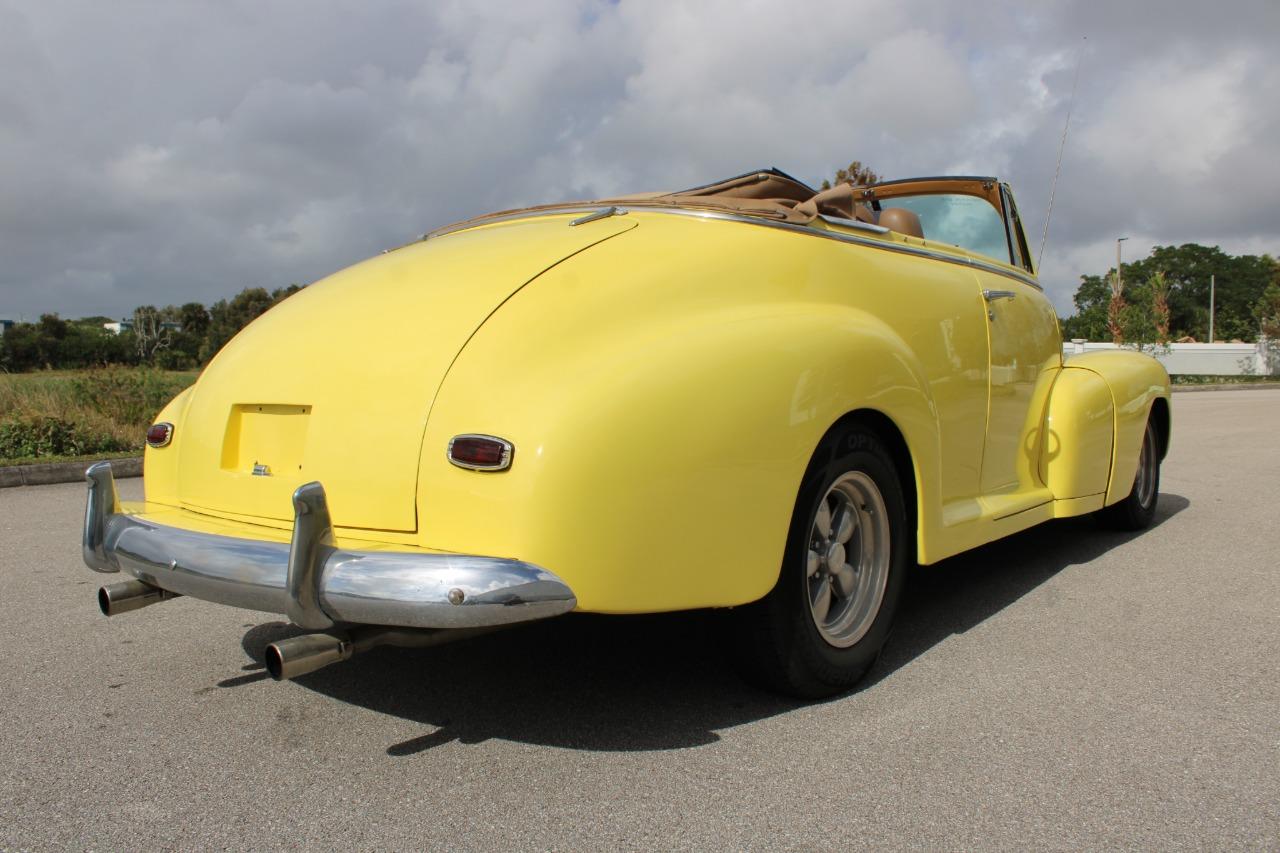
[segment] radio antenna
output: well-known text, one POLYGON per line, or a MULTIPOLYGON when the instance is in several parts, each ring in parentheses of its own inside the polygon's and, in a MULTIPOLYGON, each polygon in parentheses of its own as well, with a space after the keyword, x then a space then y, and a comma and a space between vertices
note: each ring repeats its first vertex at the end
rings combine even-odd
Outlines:
POLYGON ((1087 41, 1087 37, 1082 37, 1082 43, 1078 48, 1072 88, 1065 122, 1053 178, 1051 185, 1051 192, 1042 236, 1042 240, 1036 263, 1036 271, 1039 272, 1047 238, 1060 170, 1077 89, 1081 60, 1083 42, 1087 41))

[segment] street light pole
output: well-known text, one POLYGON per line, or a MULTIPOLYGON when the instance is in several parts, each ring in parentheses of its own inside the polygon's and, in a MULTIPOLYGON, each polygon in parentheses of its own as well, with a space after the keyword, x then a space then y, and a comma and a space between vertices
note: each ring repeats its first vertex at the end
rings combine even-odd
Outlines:
POLYGON ((1211 275, 1210 311, 1209 324, 1209 338, 1208 343, 1214 343, 1214 324, 1215 302, 1215 276, 1211 275))
POLYGON ((1119 296, 1122 291, 1121 256, 1121 243, 1129 239, 1128 237, 1118 237, 1116 241, 1116 283, 1115 292, 1119 296))

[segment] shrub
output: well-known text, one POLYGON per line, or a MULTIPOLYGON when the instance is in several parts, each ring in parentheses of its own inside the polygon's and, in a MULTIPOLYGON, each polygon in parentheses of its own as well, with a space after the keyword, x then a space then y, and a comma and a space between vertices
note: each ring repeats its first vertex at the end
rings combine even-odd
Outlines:
POLYGON ((111 368, 85 372, 45 372, 14 375, 0 374, 0 423, 5 430, 0 446, 0 462, 50 455, 79 456, 142 450, 145 429, 169 400, 194 381, 195 373, 167 373, 149 369, 111 368))
POLYGON ((93 428, 84 424, 51 416, 35 416, 0 423, 0 458, 12 458, 85 455, 90 454, 131 450, 129 443, 102 430, 93 428))
POLYGON ((87 372, 71 379, 71 390, 75 402, 120 424, 135 426, 147 426, 166 403, 191 383, 189 377, 145 369, 106 368, 87 372))

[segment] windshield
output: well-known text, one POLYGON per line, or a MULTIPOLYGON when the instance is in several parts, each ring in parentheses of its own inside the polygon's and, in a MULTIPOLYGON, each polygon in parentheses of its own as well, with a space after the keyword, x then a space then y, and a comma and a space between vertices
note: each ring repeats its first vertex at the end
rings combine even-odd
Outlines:
POLYGON ((894 196, 881 201, 882 209, 905 208, 919 217, 924 236, 928 240, 954 245, 1008 263, 1010 258, 1004 222, 1001 213, 985 200, 975 196, 962 194, 930 194, 914 196, 894 196))

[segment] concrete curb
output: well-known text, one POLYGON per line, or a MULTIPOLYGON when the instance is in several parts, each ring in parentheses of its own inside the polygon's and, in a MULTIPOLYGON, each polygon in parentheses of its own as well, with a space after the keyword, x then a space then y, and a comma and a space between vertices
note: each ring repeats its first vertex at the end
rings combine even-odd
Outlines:
MULTIPOLYGON (((85 480, 85 471, 94 461, 82 461, 36 464, 0 467, 0 488, 34 485, 41 485, 81 481, 85 480)), ((136 477, 142 476, 143 460, 140 456, 115 459, 110 460, 115 478, 136 477)))

